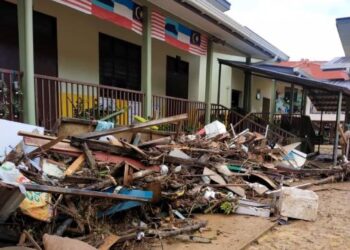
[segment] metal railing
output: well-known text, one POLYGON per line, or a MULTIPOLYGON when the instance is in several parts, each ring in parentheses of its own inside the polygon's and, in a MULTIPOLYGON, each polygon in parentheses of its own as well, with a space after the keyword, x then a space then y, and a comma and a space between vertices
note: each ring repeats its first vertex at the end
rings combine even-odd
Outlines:
MULTIPOLYGON (((152 95, 152 115, 154 119, 155 119, 186 113, 188 114, 188 120, 183 122, 181 130, 192 132, 203 127, 205 122, 205 115, 206 103, 198 101, 192 101, 185 99, 156 95, 152 95)), ((176 127, 175 125, 165 125, 160 128, 163 130, 171 131, 175 131, 176 127)))
MULTIPOLYGON (((258 120, 253 118, 255 117, 250 116, 243 121, 235 127, 235 132, 238 133, 248 128, 250 131, 265 134, 267 126, 269 124, 269 132, 268 134, 270 138, 276 141, 283 143, 288 143, 293 142, 298 139, 295 135, 276 126, 270 124, 257 117, 258 120)), ((229 125, 231 124, 234 125, 241 121, 244 117, 244 115, 239 113, 235 110, 229 109, 221 105, 212 104, 211 113, 211 120, 217 119, 221 121, 230 129, 229 125)))
POLYGON ((23 105, 22 92, 20 88, 21 84, 21 74, 17 71, 5 69, 0 69, 0 119, 6 119, 16 121, 22 121, 23 119, 22 113, 23 105))
POLYGON ((119 110, 124 109, 124 113, 114 118, 116 123, 122 125, 128 125, 132 123, 134 115, 143 115, 143 105, 144 95, 142 92, 95 84, 85 83, 41 75, 35 75, 36 109, 37 124, 43 126, 47 129, 51 129, 59 117, 70 117, 88 119, 100 119, 119 110))

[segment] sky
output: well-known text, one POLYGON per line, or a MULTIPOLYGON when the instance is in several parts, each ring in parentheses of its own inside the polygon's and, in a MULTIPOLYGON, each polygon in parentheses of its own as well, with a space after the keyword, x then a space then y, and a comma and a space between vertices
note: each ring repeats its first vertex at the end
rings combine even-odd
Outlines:
POLYGON ((226 13, 236 21, 243 25, 248 27, 285 53, 290 56, 290 60, 299 60, 303 59, 328 61, 335 57, 344 56, 344 52, 341 43, 336 26, 336 18, 345 17, 350 17, 350 0, 230 0, 231 4, 231 10, 226 13))

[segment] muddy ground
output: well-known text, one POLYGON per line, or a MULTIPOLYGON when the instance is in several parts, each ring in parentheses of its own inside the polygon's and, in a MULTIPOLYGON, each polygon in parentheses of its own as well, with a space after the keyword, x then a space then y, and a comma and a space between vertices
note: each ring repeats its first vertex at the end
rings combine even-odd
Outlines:
MULTIPOLYGON (((211 244, 185 243, 172 240, 162 242, 164 249, 174 250, 181 249, 199 250, 200 249, 239 249, 260 250, 277 249, 282 250, 325 249, 337 249, 341 250, 350 249, 350 182, 317 186, 313 188, 320 197, 318 217, 317 221, 313 222, 309 222, 297 220, 290 220, 288 225, 280 226, 275 226, 269 230, 274 222, 262 218, 243 216, 207 215, 199 215, 198 218, 209 220, 209 229, 197 235, 213 239, 211 244), (268 230, 265 234, 246 248, 247 244, 266 230, 268 230)), ((159 241, 152 246, 157 249, 163 249, 159 241)))

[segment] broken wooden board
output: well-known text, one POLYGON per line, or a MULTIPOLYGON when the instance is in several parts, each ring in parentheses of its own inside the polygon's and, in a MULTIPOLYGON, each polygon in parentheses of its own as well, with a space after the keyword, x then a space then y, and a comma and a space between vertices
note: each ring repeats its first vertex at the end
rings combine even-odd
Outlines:
POLYGON ((180 115, 179 115, 163 118, 157 120, 153 120, 146 122, 133 125, 125 127, 121 127, 103 131, 98 132, 94 132, 83 134, 79 134, 81 135, 77 136, 80 139, 88 139, 97 138, 102 136, 114 134, 129 131, 135 131, 138 129, 146 128, 154 126, 159 125, 170 123, 174 123, 188 119, 188 114, 182 114, 180 115))
MULTIPOLYGON (((223 177, 221 176, 217 173, 206 167, 205 166, 203 173, 203 175, 207 175, 213 181, 221 185, 225 185, 227 184, 223 177)), ((225 188, 244 198, 246 197, 245 191, 243 188, 236 186, 226 186, 225 188)))
POLYGON ((114 234, 111 234, 107 236, 104 240, 103 244, 99 246, 98 250, 109 250, 120 238, 120 237, 114 234))
POLYGON ((89 197, 100 198, 111 199, 124 200, 137 201, 144 202, 148 202, 149 200, 141 198, 126 195, 122 195, 113 193, 100 192, 96 191, 85 190, 73 188, 65 188, 42 185, 30 184, 24 183, 26 184, 22 184, 26 189, 28 191, 44 192, 49 193, 55 193, 60 194, 73 195, 89 197))

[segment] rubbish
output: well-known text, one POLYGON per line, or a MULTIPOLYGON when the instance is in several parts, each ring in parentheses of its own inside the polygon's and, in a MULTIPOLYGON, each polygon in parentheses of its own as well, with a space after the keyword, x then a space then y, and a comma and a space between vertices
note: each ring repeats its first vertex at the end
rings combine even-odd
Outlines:
POLYGON ((104 240, 103 244, 99 246, 98 250, 109 250, 120 238, 120 237, 114 234, 111 234, 107 236, 104 240))
MULTIPOLYGON (((175 133, 151 130, 150 127, 165 124, 178 124, 188 117, 185 114, 101 131, 93 131, 97 121, 74 121, 76 125, 85 126, 80 134, 72 128, 57 129, 58 137, 19 131, 18 135, 23 139, 23 147, 19 146, 9 154, 0 168, 0 220, 7 226, 7 221, 20 232, 30 229, 34 240, 40 244, 42 235, 49 232, 59 235, 77 238, 99 249, 129 248, 136 240, 145 248, 149 248, 148 244, 155 238, 172 237, 185 241, 207 243, 211 240, 191 234, 206 226, 206 222, 199 222, 192 213, 206 213, 239 214, 269 218, 271 214, 276 217, 276 209, 272 209, 270 204, 276 204, 276 198, 279 194, 283 198, 282 190, 287 186, 295 185, 300 188, 344 179, 349 175, 350 163, 337 167, 324 167, 311 160, 305 161, 296 148, 300 143, 286 145, 271 143, 270 138, 275 132, 270 128, 267 140, 265 135, 247 128, 237 128, 236 123, 231 126, 231 134, 222 129, 223 124, 217 121, 206 126, 207 131, 188 135, 177 130, 175 133), (28 195, 34 199, 27 204, 27 209, 23 211, 23 204, 28 201, 28 195), (29 155, 26 147, 32 147, 29 155), (300 180, 304 181, 299 185, 295 182, 300 180), (17 213, 17 207, 24 213, 17 213), (21 194, 21 189, 26 195, 21 194)), ((299 195, 295 197, 294 206, 298 205, 299 200, 313 200, 299 195)))
MULTIPOLYGON (((134 118, 135 120, 141 123, 143 123, 148 122, 148 120, 140 116, 135 115, 134 118)), ((151 129, 153 130, 157 130, 160 128, 157 126, 152 126, 151 129)))
POLYGON ((206 135, 207 138, 209 139, 216 136, 220 134, 223 134, 227 132, 226 127, 224 124, 216 120, 217 121, 211 122, 213 123, 208 124, 204 127, 206 135))
POLYGON ((180 150, 179 149, 175 149, 173 150, 169 153, 169 157, 170 156, 183 159, 190 159, 192 158, 180 150))
POLYGON ((167 175, 169 171, 169 170, 168 166, 167 166, 163 164, 161 165, 160 166, 160 171, 161 175, 167 175))
POLYGON ((267 218, 270 217, 271 210, 269 205, 267 205, 251 201, 245 200, 239 200, 238 203, 238 205, 235 211, 235 213, 245 215, 249 215, 263 217, 267 218))
POLYGON ((23 189, 27 183, 31 181, 21 174, 14 164, 9 162, 6 162, 0 166, 0 178, 6 183, 21 187, 20 190, 25 193, 25 199, 21 202, 20 207, 22 212, 36 219, 44 221, 50 221, 53 215, 52 207, 50 206, 51 196, 50 194, 41 192, 28 192, 31 190, 23 189))
POLYGON ((290 218, 306 220, 310 221, 314 221, 317 219, 318 203, 318 195, 314 192, 310 190, 304 190, 296 188, 292 188, 284 187, 280 194, 279 200, 277 204, 277 207, 281 216, 284 216, 290 218))
POLYGON ((23 193, 17 188, 9 185, 3 184, 0 183, 0 223, 4 223, 14 211, 18 208, 25 197, 23 193))
POLYGON ((299 150, 293 149, 288 154, 284 156, 282 163, 289 165, 294 168, 296 169, 300 169, 305 164, 307 155, 299 150))
POLYGON ((102 131, 112 129, 114 128, 114 124, 113 122, 103 121, 99 120, 101 121, 97 121, 97 125, 95 129, 95 131, 102 131))
POLYGON ((211 243, 211 239, 206 238, 197 236, 189 235, 178 235, 174 237, 176 238, 174 239, 176 239, 187 242, 200 243, 211 243))
POLYGON ((58 178, 62 178, 64 175, 63 166, 61 165, 61 168, 59 165, 61 164, 59 163, 52 160, 47 159, 43 159, 42 162, 42 171, 46 174, 50 176, 53 176, 58 178))
POLYGON ((97 249, 84 242, 66 237, 62 237, 54 235, 50 235, 46 234, 43 237, 43 243, 45 250, 80 250, 84 249, 85 250, 97 250, 97 249))
POLYGON ((18 133, 16 132, 21 131, 31 132, 35 131, 40 134, 44 134, 44 128, 27 124, 0 119, 0 131, 2 131, 1 135, 0 146, 0 161, 1 163, 4 159, 6 154, 10 153, 23 139, 24 138, 16 134, 18 133))

